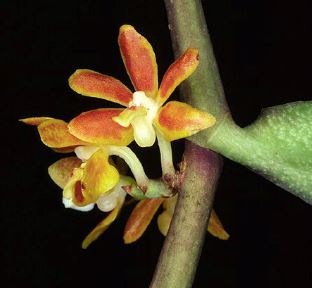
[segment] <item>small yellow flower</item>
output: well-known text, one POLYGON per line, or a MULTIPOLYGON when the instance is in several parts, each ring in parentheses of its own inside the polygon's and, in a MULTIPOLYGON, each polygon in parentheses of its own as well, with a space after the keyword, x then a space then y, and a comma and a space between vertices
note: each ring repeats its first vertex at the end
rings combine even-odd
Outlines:
MULTIPOLYGON (((120 109, 100 109, 86 112, 73 119, 69 124, 62 120, 45 117, 33 117, 20 120, 27 124, 37 126, 42 142, 49 147, 59 152, 70 152, 75 151, 77 155, 81 160, 79 167, 75 167, 70 178, 63 187, 63 198, 64 206, 86 211, 92 209, 94 204, 100 196, 107 194, 119 182, 119 174, 116 168, 109 163, 109 155, 115 154, 116 150, 129 149, 118 145, 128 145, 133 139, 133 133, 131 127, 127 128, 122 127, 113 121, 112 117, 120 113, 120 109)), ((65 168, 64 173, 72 166, 73 160, 67 160, 59 163, 58 167, 60 171, 65 168)), ((78 163, 76 159, 74 163, 78 163)))

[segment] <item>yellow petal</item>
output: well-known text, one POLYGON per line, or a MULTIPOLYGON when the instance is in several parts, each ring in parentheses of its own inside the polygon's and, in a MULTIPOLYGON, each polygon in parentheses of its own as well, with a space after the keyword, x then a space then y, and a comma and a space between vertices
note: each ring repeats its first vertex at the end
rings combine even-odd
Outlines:
POLYGON ((209 221, 208 226, 208 232, 212 235, 216 237, 221 240, 228 240, 230 236, 229 235, 225 230, 219 218, 214 210, 212 210, 209 221))
POLYGON ((176 194, 175 196, 168 198, 167 197, 163 203, 163 205, 164 211, 159 215, 157 221, 158 227, 161 233, 165 236, 166 236, 169 229, 170 224, 172 219, 175 207, 177 201, 178 195, 176 194))
POLYGON ((104 149, 99 149, 90 157, 85 166, 83 170, 82 185, 82 189, 83 195, 88 201, 92 202, 96 202, 96 201, 100 195, 105 193, 114 187, 118 183, 119 179, 119 174, 116 168, 109 163, 108 159, 108 155, 104 149))
POLYGON ((163 206, 164 210, 166 210, 169 214, 173 215, 174 211, 178 196, 178 194, 175 195, 175 196, 168 198, 166 198, 165 202, 164 200, 163 206))
POLYGON ((83 241, 82 244, 82 248, 85 249, 103 233, 107 230, 110 225, 115 221, 122 207, 123 201, 122 203, 118 203, 114 210, 111 211, 106 218, 103 219, 86 237, 83 241))
POLYGON ((199 63, 198 57, 199 51, 196 49, 190 48, 182 55, 169 67, 164 76, 161 83, 156 99, 158 103, 163 104, 173 92, 178 85, 192 74, 195 70, 199 63))
POLYGON ((169 101, 165 106, 161 108, 157 117, 154 121, 154 123, 156 126, 162 133, 168 141, 171 141, 190 136, 202 130, 214 125, 216 120, 211 114, 196 109, 185 103, 180 102, 176 101, 169 101))
POLYGON ((172 218, 172 214, 165 210, 158 216, 157 221, 158 227, 161 233, 165 236, 167 235, 170 225, 172 218))
POLYGON ((40 135, 42 142, 46 145, 51 148, 61 148, 68 147, 72 146, 85 145, 85 142, 82 141, 71 134, 68 129, 68 124, 65 122, 61 120, 55 119, 51 119, 43 122, 38 126, 38 131, 40 135))
POLYGON ((158 86, 158 78, 157 65, 155 55, 152 47, 148 41, 141 35, 130 25, 123 25, 120 29, 118 40, 119 45, 122 57, 124 63, 129 76, 136 91, 144 91, 147 95, 151 97, 155 97, 157 92, 158 86))
POLYGON ((153 199, 146 199, 139 202, 134 209, 131 214, 129 218, 125 227, 124 234, 124 243, 129 244, 139 239, 142 235, 150 223, 153 217, 164 200, 164 198, 155 198, 153 199))
POLYGON ((80 167, 82 161, 76 157, 67 157, 61 159, 50 165, 48 169, 48 173, 51 178, 57 185, 63 189, 73 174, 73 170, 76 168, 80 167))
POLYGON ((112 120, 112 118, 119 115, 124 109, 98 109, 85 112, 74 118, 69 124, 69 130, 71 134, 82 140, 93 144, 100 145, 113 145, 126 146, 132 142, 133 138, 133 130, 131 126, 127 127, 122 127, 117 123, 112 120))
POLYGON ((44 121, 49 120, 54 118, 48 117, 31 117, 27 118, 21 119, 18 120, 28 125, 37 126, 44 122, 44 121))
POLYGON ((114 78, 91 70, 85 69, 80 69, 75 71, 69 79, 69 86, 76 92, 82 95, 87 96, 104 99, 110 101, 126 106, 132 99, 132 92, 122 83, 118 80, 114 78))

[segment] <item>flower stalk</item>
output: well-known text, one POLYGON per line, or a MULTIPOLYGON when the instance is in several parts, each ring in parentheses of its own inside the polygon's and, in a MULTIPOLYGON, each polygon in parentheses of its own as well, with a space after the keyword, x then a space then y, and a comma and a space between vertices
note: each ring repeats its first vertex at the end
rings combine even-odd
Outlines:
MULTIPOLYGON (((150 287, 154 288, 191 287, 195 274, 204 239, 204 233, 211 210, 217 182, 221 171, 222 161, 218 155, 211 151, 202 148, 188 141, 185 152, 185 159, 186 169, 174 215, 150 287), (195 217, 186 221, 186 211, 195 217)), ((200 64, 196 72, 182 84, 180 91, 184 101, 204 111, 209 111, 215 116, 217 121, 215 126, 204 133, 212 135, 229 112, 212 47, 209 36, 200 0, 165 0, 174 53, 176 57, 187 47, 191 46, 199 49, 200 59, 200 64)), ((198 133, 196 137, 201 138, 203 133, 198 133)))

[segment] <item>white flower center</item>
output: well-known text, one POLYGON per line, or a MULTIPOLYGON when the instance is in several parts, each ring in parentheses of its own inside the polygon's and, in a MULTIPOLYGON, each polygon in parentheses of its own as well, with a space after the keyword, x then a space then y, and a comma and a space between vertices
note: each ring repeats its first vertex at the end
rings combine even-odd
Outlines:
POLYGON ((133 94, 133 100, 129 104, 129 108, 134 107, 132 106, 139 107, 145 107, 147 115, 135 117, 131 122, 132 126, 134 130, 134 138, 137 143, 141 147, 148 147, 153 145, 156 139, 156 134, 153 125, 153 121, 157 114, 159 107, 158 103, 152 99, 146 96, 143 91, 138 91, 133 94))
POLYGON ((80 211, 85 212, 87 212, 93 209, 94 205, 94 203, 89 204, 84 206, 76 206, 72 201, 72 199, 70 199, 63 197, 62 199, 63 205, 64 203, 65 208, 69 208, 80 211))
POLYGON ((152 122, 154 119, 156 115, 159 108, 159 104, 155 101, 149 97, 147 97, 145 93, 142 91, 138 91, 133 93, 133 100, 129 102, 129 107, 135 106, 138 107, 140 106, 146 108, 147 112, 147 115, 144 117, 146 117, 148 121, 152 122))

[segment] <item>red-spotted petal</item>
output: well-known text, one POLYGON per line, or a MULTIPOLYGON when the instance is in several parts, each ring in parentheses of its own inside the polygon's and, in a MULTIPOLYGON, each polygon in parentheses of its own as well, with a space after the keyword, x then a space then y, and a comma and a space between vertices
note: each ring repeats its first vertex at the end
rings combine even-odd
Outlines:
POLYGON ((105 193, 114 187, 118 183, 119 179, 119 174, 116 168, 109 163, 108 158, 109 156, 104 149, 99 149, 90 157, 83 169, 83 174, 81 182, 82 184, 82 191, 84 198, 88 201, 92 202, 96 202, 100 195, 105 193))
POLYGON ((46 145, 51 148, 61 148, 68 147, 72 146, 85 145, 85 142, 82 141, 71 134, 68 129, 68 124, 62 120, 56 119, 52 119, 44 121, 38 126, 38 129, 42 142, 46 145))
POLYGON ((142 235, 150 223, 153 217, 164 200, 164 198, 155 198, 153 199, 146 199, 139 202, 134 209, 131 214, 129 218, 125 227, 124 234, 124 242, 127 244, 131 243, 139 239, 142 235))
POLYGON ((27 118, 21 119, 18 120, 28 125, 37 126, 44 122, 44 121, 49 120, 54 118, 48 117, 31 117, 27 118))
POLYGON ((73 170, 76 168, 80 167, 82 161, 76 157, 68 157, 60 159, 48 167, 48 173, 51 178, 59 187, 63 189, 70 179, 73 174, 73 170))
POLYGON ((144 91, 147 95, 151 97, 155 97, 157 92, 158 86, 158 73, 156 60, 154 52, 150 43, 131 26, 129 25, 123 25, 120 29, 118 40, 119 45, 123 61, 127 70, 129 76, 136 91, 144 91))
POLYGON ((103 233, 107 230, 112 223, 113 222, 115 221, 122 207, 122 204, 124 203, 118 203, 118 204, 115 209, 110 212, 106 218, 105 218, 87 235, 82 244, 82 248, 85 249, 103 233))
POLYGON ((73 204, 80 207, 88 205, 89 204, 93 202, 85 198, 83 194, 83 189, 81 181, 83 176, 83 168, 75 168, 73 169, 73 173, 72 175, 66 184, 63 191, 63 197, 73 202, 73 204))
POLYGON ((81 114, 72 120, 69 124, 69 130, 71 134, 84 141, 95 144, 99 145, 103 145, 107 144, 114 145, 127 146, 133 139, 133 130, 131 126, 127 127, 122 127, 117 123, 112 120, 112 117, 118 116, 124 109, 115 109, 100 109, 88 111, 81 114))
POLYGON ((76 92, 82 95, 87 96, 104 99, 110 101, 126 106, 132 99, 132 92, 122 83, 118 80, 114 78, 91 70, 85 69, 79 69, 72 74, 69 79, 69 86, 76 92))
POLYGON ((178 139, 190 136, 215 124, 215 117, 208 113, 196 109, 185 103, 180 102, 176 101, 169 101, 165 106, 161 108, 157 117, 154 122, 156 126, 162 133, 168 141, 172 141, 178 139))
POLYGON ((156 100, 161 104, 163 104, 173 92, 178 85, 187 78, 194 72, 197 67, 199 63, 198 56, 199 58, 199 51, 196 49, 190 48, 182 55, 169 67, 164 76, 161 83, 157 96, 156 100))

